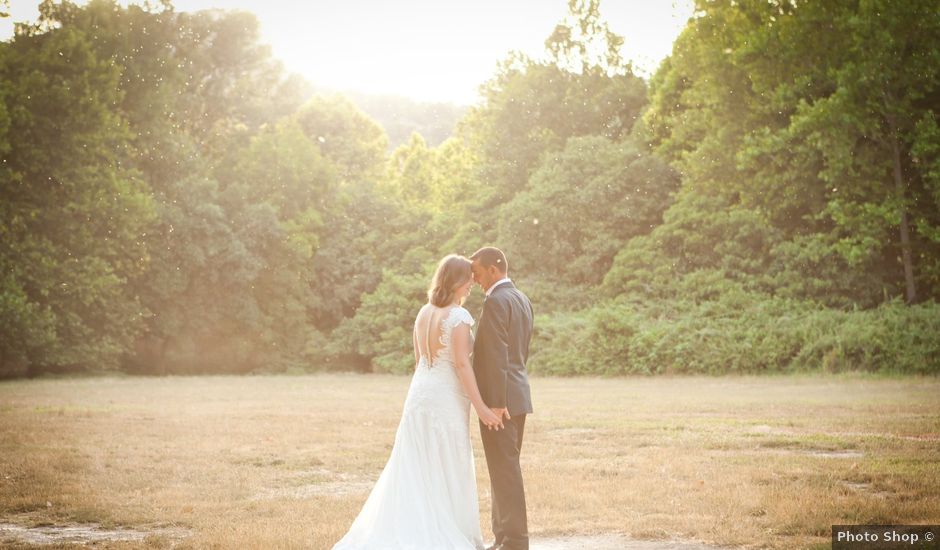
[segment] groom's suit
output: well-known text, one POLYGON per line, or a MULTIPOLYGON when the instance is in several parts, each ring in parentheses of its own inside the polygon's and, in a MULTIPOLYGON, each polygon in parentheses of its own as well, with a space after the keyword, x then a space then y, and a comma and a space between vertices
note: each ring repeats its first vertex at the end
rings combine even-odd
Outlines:
POLYGON ((533 328, 533 313, 529 299, 508 280, 497 285, 485 300, 473 347, 473 369, 481 395, 486 405, 492 408, 507 408, 511 419, 504 422, 505 429, 490 430, 481 422, 481 434, 491 483, 492 505, 492 527, 497 542, 512 550, 528 550, 528 538, 525 497, 519 459, 526 415, 533 412, 529 384, 525 365, 529 352, 529 345, 533 328))

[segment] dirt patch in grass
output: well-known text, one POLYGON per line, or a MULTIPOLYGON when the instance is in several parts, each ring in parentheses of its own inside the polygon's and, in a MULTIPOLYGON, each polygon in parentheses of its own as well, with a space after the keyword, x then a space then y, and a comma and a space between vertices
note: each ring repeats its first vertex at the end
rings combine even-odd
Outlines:
POLYGON ((160 527, 144 529, 118 528, 107 528, 95 523, 84 524, 46 525, 31 527, 10 523, 0 523, 0 544, 56 545, 61 544, 92 544, 115 541, 136 541, 141 542, 151 538, 157 538, 173 541, 180 541, 192 535, 190 530, 177 527, 160 527))
POLYGON ((279 477, 276 482, 276 486, 263 489, 253 496, 251 500, 272 500, 289 499, 300 500, 323 496, 340 497, 350 495, 367 494, 377 481, 376 477, 358 475, 321 468, 317 468, 291 472, 279 477))
POLYGON ((718 550, 720 547, 706 545, 692 542, 676 541, 645 541, 635 540, 618 535, 594 535, 590 536, 576 536, 534 539, 530 540, 530 550, 680 550, 718 550))

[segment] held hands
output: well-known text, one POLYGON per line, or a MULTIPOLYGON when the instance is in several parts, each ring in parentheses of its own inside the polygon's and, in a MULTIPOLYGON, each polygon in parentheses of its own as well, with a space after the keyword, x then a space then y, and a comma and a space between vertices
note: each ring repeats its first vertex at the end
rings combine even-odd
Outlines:
POLYGON ((510 420, 511 418, 507 408, 493 408, 492 411, 494 413, 498 416, 499 420, 499 428, 504 428, 503 419, 510 420))
POLYGON ((500 415, 499 417, 494 410, 484 405, 481 410, 478 408, 477 413, 481 422, 491 430, 495 428, 497 430, 503 427, 500 415))
POLYGON ((483 423, 491 430, 494 429, 504 429, 503 419, 509 420, 511 418, 506 408, 498 408, 492 409, 484 405, 483 415, 478 410, 478 415, 483 423))

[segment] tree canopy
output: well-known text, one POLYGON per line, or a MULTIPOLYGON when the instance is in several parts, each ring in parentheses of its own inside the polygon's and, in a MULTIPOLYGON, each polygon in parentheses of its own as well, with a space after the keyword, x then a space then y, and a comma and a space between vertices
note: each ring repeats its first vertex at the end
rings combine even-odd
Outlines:
MULTIPOLYGON (((36 24, 19 26, 0 54, 0 376, 107 369, 138 373, 251 372, 329 369, 407 372, 413 367, 410 330, 438 258, 496 244, 508 252, 512 277, 532 298, 538 315, 532 369, 544 373, 755 372, 802 369, 938 372, 940 308, 940 14, 935 1, 842 0, 827 2, 700 0, 669 56, 647 82, 620 53, 625 41, 604 23, 599 0, 571 0, 538 57, 509 52, 469 111, 441 115, 461 118, 449 137, 433 119, 420 122, 429 134, 404 135, 394 116, 383 126, 342 95, 313 93, 313 86, 285 70, 259 38, 257 18, 243 11, 177 12, 170 2, 124 6, 113 0, 92 0, 85 4, 45 0, 36 24)), ((474 312, 482 305, 476 292, 467 305, 474 312)))

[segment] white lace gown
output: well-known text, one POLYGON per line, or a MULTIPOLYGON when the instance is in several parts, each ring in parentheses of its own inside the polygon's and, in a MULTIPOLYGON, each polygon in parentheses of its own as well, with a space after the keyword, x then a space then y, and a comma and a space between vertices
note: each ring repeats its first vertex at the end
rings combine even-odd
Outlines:
POLYGON ((344 537, 334 545, 333 550, 482 550, 484 545, 480 528, 475 466, 469 431, 470 403, 456 373, 451 342, 452 330, 461 323, 473 324, 472 315, 463 307, 454 307, 441 321, 440 350, 431 362, 423 353, 413 375, 389 459, 361 510, 344 537))

